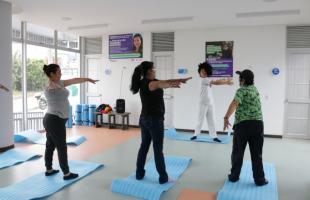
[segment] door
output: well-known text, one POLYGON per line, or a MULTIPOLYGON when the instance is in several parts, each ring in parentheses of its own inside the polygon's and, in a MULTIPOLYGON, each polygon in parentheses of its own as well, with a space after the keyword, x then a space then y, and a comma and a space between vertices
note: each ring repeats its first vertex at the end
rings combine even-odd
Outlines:
MULTIPOLYGON (((174 56, 172 52, 154 52, 153 55, 153 60, 156 72, 156 78, 160 80, 162 80, 173 79, 174 69, 174 56)), ((173 127, 173 89, 165 89, 164 91, 165 111, 165 120, 164 125, 165 123, 165 128, 169 128, 173 127)))
MULTIPOLYGON (((103 73, 101 73, 103 66, 103 60, 102 56, 98 55, 87 55, 85 59, 86 66, 87 72, 87 77, 88 77, 95 80, 99 80, 99 75, 103 73)), ((95 84, 89 83, 88 82, 86 89, 86 100, 87 104, 94 104, 97 106, 101 104, 102 102, 102 95, 100 92, 100 87, 101 83, 100 81, 95 84)))
POLYGON ((310 53, 295 52, 291 52, 288 54, 287 77, 287 81, 286 104, 286 112, 285 135, 286 137, 297 138, 310 139, 310 90, 310 53))

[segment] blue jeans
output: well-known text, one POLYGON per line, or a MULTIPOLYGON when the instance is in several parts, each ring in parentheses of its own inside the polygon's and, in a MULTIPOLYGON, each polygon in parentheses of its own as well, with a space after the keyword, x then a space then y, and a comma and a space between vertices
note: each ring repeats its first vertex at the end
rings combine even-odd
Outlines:
POLYGON ((154 118, 150 117, 145 117, 141 116, 139 124, 141 128, 141 137, 142 141, 140 147, 137 158, 137 162, 136 177, 139 179, 143 178, 145 174, 144 166, 146 161, 147 154, 152 140, 153 142, 153 147, 155 163, 157 171, 159 174, 159 181, 160 183, 164 183, 168 181, 168 176, 166 170, 164 157, 163 152, 164 130, 164 124, 163 119, 154 118))

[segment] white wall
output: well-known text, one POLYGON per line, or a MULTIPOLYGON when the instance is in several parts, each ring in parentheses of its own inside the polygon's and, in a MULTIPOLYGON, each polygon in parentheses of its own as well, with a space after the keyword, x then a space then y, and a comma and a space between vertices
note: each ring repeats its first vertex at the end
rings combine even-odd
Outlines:
POLYGON ((12 40, 11 33, 12 27, 11 14, 11 3, 0 0, 0 25, 1 29, 0 30, 0 84, 4 85, 10 89, 10 92, 5 92, 4 90, 0 90, 1 114, 2 116, 0 122, 0 148, 4 148, 13 145, 13 100, 11 88, 12 84, 12 75, 11 77, 12 71, 12 40))
MULTIPOLYGON (((257 26, 255 27, 233 27, 218 29, 192 30, 175 31, 175 77, 179 77, 176 72, 179 67, 187 68, 190 76, 194 76, 192 80, 181 88, 174 91, 174 124, 176 128, 189 129, 194 129, 196 122, 197 116, 199 88, 199 80, 197 72, 197 64, 205 60, 205 41, 211 41, 234 40, 234 71, 243 69, 249 67, 255 74, 255 83, 261 93, 264 119, 265 123, 265 134, 283 135, 283 130, 285 87, 286 41, 286 26, 257 26), (273 76, 271 71, 274 66, 280 68, 280 74, 277 76, 273 76)), ((103 69, 110 68, 113 73, 109 76, 102 74, 102 87, 103 101, 108 103, 113 104, 119 95, 120 78, 122 66, 126 66, 122 86, 122 98, 126 98, 126 111, 133 112, 130 120, 130 124, 137 125, 141 107, 139 95, 132 95, 129 90, 130 80, 134 67, 144 60, 151 60, 151 33, 143 33, 144 43, 144 59, 109 60, 105 58, 103 64, 103 69)), ((214 86, 214 94, 216 110, 216 124, 218 132, 222 130, 224 116, 229 104, 233 98, 235 92, 238 87, 238 79, 234 76, 235 86, 214 86)), ((103 36, 103 53, 104 57, 108 56, 108 35, 103 36)), ((204 129, 208 129, 205 123, 204 129)))
POLYGON ((138 125, 138 121, 141 109, 141 106, 139 94, 133 95, 129 89, 130 85, 131 79, 132 74, 135 67, 145 60, 151 60, 151 33, 142 33, 143 39, 143 58, 135 59, 117 59, 109 60, 108 58, 109 52, 108 35, 103 35, 103 52, 102 75, 100 79, 102 83, 101 91, 102 97, 103 102, 111 105, 115 105, 116 99, 119 99, 120 89, 121 75, 123 67, 126 67, 123 72, 123 78, 122 85, 121 98, 125 99, 126 112, 131 112, 130 121, 130 125, 138 125), (104 72, 105 69, 111 69, 112 72, 111 75, 106 75, 104 72))
MULTIPOLYGON (((180 116, 173 119, 175 127, 185 129, 195 129, 196 115, 198 107, 197 102, 199 91, 199 80, 197 72, 197 64, 205 60, 205 41, 221 41, 230 40, 234 41, 234 71, 249 68, 255 73, 255 84, 260 91, 265 125, 265 134, 283 135, 284 105, 285 93, 286 47, 286 26, 260 26, 258 27, 245 27, 216 29, 198 30, 179 31, 175 32, 175 68, 182 66, 188 68, 189 74, 194 77, 187 86, 182 89, 175 91, 174 116, 180 116), (273 76, 271 71, 273 67, 278 67, 281 73, 277 76, 273 76), (187 109, 183 109, 186 104, 187 109), (189 102, 193 105, 188 106, 189 102)), ((214 86, 213 90, 214 94, 216 110, 216 126, 218 131, 221 131, 223 127, 223 118, 238 86, 238 76, 234 76, 235 86, 214 86)), ((205 130, 208 127, 204 125, 205 130)))

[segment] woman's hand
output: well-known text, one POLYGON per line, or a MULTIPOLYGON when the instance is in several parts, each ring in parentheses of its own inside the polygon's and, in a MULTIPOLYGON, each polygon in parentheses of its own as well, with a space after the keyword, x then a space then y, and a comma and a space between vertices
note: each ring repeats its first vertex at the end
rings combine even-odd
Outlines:
POLYGON ((94 80, 89 78, 89 80, 88 81, 94 84, 96 84, 96 82, 100 81, 98 80, 94 80))
POLYGON ((181 82, 179 81, 169 81, 169 87, 172 88, 180 88, 181 82))
POLYGON ((3 85, 1 83, 0 85, 0 89, 2 89, 6 91, 7 92, 9 92, 9 89, 3 85))
POLYGON ((181 84, 182 83, 185 83, 189 80, 193 78, 191 77, 187 77, 189 78, 180 79, 181 84))
POLYGON ((180 88, 181 83, 182 84, 184 84, 189 80, 193 78, 191 77, 187 77, 189 78, 180 79, 176 79, 168 80, 169 86, 169 87, 174 88, 180 88))
POLYGON ((229 121, 228 117, 224 117, 224 125, 223 129, 224 131, 230 127, 231 125, 229 121))

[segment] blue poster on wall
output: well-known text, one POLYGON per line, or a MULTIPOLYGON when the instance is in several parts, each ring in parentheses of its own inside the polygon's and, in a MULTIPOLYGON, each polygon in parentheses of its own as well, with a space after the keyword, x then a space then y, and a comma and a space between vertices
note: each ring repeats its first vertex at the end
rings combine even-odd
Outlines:
POLYGON ((206 42, 205 48, 206 52, 206 60, 213 68, 213 72, 212 77, 232 77, 233 75, 233 41, 217 41, 215 42, 206 42))
POLYGON ((142 58, 143 56, 143 39, 141 35, 142 34, 136 33, 137 34, 129 33, 131 34, 111 35, 109 37, 109 58, 112 59, 136 58, 142 58))

